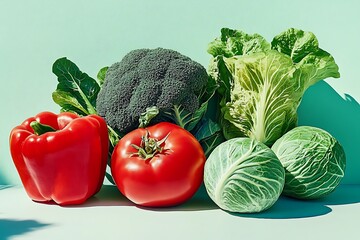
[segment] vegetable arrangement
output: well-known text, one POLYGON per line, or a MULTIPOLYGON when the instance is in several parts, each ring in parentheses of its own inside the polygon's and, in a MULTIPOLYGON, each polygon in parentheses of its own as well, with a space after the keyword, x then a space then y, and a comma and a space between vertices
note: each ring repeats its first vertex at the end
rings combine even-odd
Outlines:
POLYGON ((100 190, 104 175, 117 186, 120 192, 135 204, 150 207, 166 207, 182 204, 193 196, 203 181, 210 197, 219 207, 227 211, 253 213, 269 209, 282 194, 301 199, 313 199, 325 196, 336 188, 344 175, 346 161, 344 150, 336 139, 323 130, 308 126, 297 127, 297 108, 306 89, 317 82, 328 77, 339 78, 338 67, 330 54, 321 49, 314 34, 292 28, 276 36, 270 43, 258 34, 249 35, 241 31, 223 28, 220 37, 210 43, 208 51, 212 56, 208 70, 198 63, 174 50, 160 48, 132 50, 121 61, 100 69, 96 80, 80 70, 75 64, 66 58, 59 58, 53 65, 53 73, 57 76, 58 84, 52 96, 55 103, 61 106, 60 115, 45 112, 27 120, 10 133, 11 154, 23 184, 30 198, 42 202, 52 200, 61 205, 80 204, 100 190), (106 163, 111 170, 106 172, 106 163))

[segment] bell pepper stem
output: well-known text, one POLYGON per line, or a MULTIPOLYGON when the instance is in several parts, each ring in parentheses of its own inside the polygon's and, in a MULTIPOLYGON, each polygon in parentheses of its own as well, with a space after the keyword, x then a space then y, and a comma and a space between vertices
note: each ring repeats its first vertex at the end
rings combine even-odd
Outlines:
POLYGON ((54 132, 57 130, 55 129, 50 126, 45 124, 41 124, 40 122, 36 121, 32 121, 30 124, 30 126, 33 130, 36 135, 41 135, 47 132, 54 132))

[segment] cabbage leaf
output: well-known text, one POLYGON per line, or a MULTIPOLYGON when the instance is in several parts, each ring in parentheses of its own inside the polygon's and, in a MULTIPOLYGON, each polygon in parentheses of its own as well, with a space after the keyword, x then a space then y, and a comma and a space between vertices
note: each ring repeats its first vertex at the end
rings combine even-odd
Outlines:
POLYGON ((245 136, 255 139, 270 146, 287 131, 297 126, 297 110, 306 89, 320 80, 330 77, 336 78, 340 77, 337 65, 331 55, 319 47, 318 41, 313 33, 291 28, 275 37, 270 45, 259 34, 249 35, 239 31, 227 29, 222 29, 220 37, 209 44, 208 52, 213 55, 209 68, 209 75, 219 83, 218 93, 222 99, 219 104, 221 108, 221 116, 219 121, 223 127, 223 132, 226 139, 245 136))
POLYGON ((230 212, 249 213, 261 212, 271 207, 277 200, 282 192, 285 180, 285 171, 279 160, 272 150, 264 144, 249 138, 234 138, 224 142, 217 146, 206 161, 204 171, 204 182, 206 190, 211 199, 221 208, 230 212))
POLYGON ((271 148, 285 168, 285 182, 283 194, 292 197, 300 199, 316 199, 324 197, 334 191, 341 181, 344 176, 346 167, 346 155, 344 150, 338 140, 334 138, 331 134, 324 130, 316 127, 306 126, 299 126, 289 131, 276 141, 271 148))

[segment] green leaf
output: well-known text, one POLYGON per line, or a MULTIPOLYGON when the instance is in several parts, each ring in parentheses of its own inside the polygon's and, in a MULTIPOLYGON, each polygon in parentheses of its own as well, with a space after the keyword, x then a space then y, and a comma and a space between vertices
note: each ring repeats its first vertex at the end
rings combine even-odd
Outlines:
POLYGON ((143 128, 147 126, 153 118, 157 116, 159 113, 159 109, 155 106, 151 107, 147 107, 145 112, 140 114, 139 121, 139 128, 143 128))
POLYGON ((88 115, 88 111, 84 108, 74 96, 68 94, 68 93, 57 89, 52 93, 52 97, 55 103, 59 104, 64 110, 61 111, 68 111, 76 113, 83 116, 86 115, 88 115))
POLYGON ((231 122, 236 121, 236 120, 232 118, 230 114, 229 113, 229 108, 227 107, 225 107, 220 110, 222 110, 221 115, 222 113, 220 120, 219 119, 220 124, 222 127, 223 134, 226 139, 231 139, 237 137, 246 137, 245 132, 246 132, 244 128, 243 128, 241 124, 237 124, 235 125, 231 122))
POLYGON ((316 36, 311 32, 307 32, 297 29, 291 28, 273 38, 271 45, 271 48, 289 56, 296 65, 300 72, 309 79, 305 82, 305 89, 319 81, 330 77, 339 78, 340 76, 338 67, 333 57, 327 52, 320 48, 316 36))
POLYGON ((196 130, 195 136, 198 141, 204 140, 204 139, 208 138, 213 135, 217 132, 221 131, 221 128, 219 124, 215 122, 210 119, 206 119, 204 120, 203 120, 201 125, 197 131, 196 130))
POLYGON ((56 91, 61 93, 55 94, 54 102, 60 105, 65 110, 71 106, 69 110, 77 109, 82 111, 81 115, 96 114, 96 100, 100 87, 98 83, 94 79, 90 77, 85 73, 81 72, 79 68, 72 62, 66 58, 61 58, 56 60, 52 68, 53 73, 58 77, 58 83, 56 91), (67 93, 68 97, 64 97, 67 93), (79 104, 81 107, 80 109, 79 104))
MULTIPOLYGON (((107 166, 108 165, 110 169, 111 167, 111 158, 113 151, 115 147, 118 143, 120 139, 122 136, 119 134, 109 126, 107 126, 108 128, 108 134, 110 143, 109 147, 108 156, 107 166)), ((115 184, 110 172, 110 170, 108 174, 108 170, 107 168, 106 177, 112 184, 115 184)))
POLYGON ((270 45, 261 35, 257 34, 250 35, 240 31, 227 28, 221 28, 221 36, 210 43, 208 47, 208 52, 215 57, 221 55, 227 57, 231 57, 237 55, 244 55, 253 53, 261 51, 265 51, 270 50, 270 45))
POLYGON ((110 173, 106 171, 105 174, 106 177, 111 184, 115 185, 115 182, 111 174, 112 173, 110 173))
POLYGON ((264 143, 269 146, 297 123, 297 116, 296 111, 304 91, 304 87, 307 80, 303 75, 297 73, 290 57, 273 50, 266 52, 260 52, 255 54, 244 56, 229 58, 225 60, 234 65, 234 85, 231 91, 231 101, 227 102, 224 110, 224 118, 236 127, 244 135, 264 143))
POLYGON ((305 32, 305 31, 292 28, 287 30, 274 37, 273 41, 271 43, 271 48, 276 50, 291 57, 294 63, 298 63, 306 56, 311 53, 317 52, 319 48, 318 40, 312 32, 305 32))
MULTIPOLYGON (((164 112, 165 116, 170 119, 176 124, 188 131, 191 132, 195 129, 206 113, 208 108, 208 103, 210 99, 213 95, 215 91, 216 87, 215 89, 214 87, 213 92, 209 98, 204 102, 203 102, 197 110, 193 113, 192 113, 184 108, 180 105, 174 105, 172 109, 165 111, 164 112)), ((200 99, 201 97, 201 93, 199 97, 200 99)))
POLYGON ((164 111, 165 116, 171 119, 174 123, 187 130, 189 131, 193 130, 189 127, 190 124, 192 128, 193 125, 195 125, 190 122, 195 121, 196 123, 201 119, 198 119, 195 115, 195 118, 193 118, 193 114, 194 116, 196 112, 200 112, 199 108, 195 113, 192 113, 184 108, 180 105, 174 105, 173 108, 166 111, 164 111))
POLYGON ((219 145, 225 141, 225 139, 222 134, 221 131, 217 131, 217 132, 209 137, 204 139, 200 141, 200 143, 203 149, 205 156, 208 157, 215 148, 219 145))
POLYGON ((225 58, 221 56, 217 56, 211 60, 208 71, 211 78, 217 85, 216 91, 227 101, 231 100, 230 99, 230 93, 233 83, 234 79, 233 78, 232 72, 234 72, 233 66, 227 64, 224 60, 225 58))
POLYGON ((202 103, 200 107, 193 113, 191 119, 190 118, 188 124, 185 129, 191 132, 196 126, 200 121, 205 114, 207 110, 208 106, 208 102, 207 101, 203 103, 202 103))
POLYGON ((106 73, 109 67, 105 67, 101 68, 97 75, 97 78, 99 82, 100 87, 102 86, 105 80, 106 73))
POLYGON ((110 147, 111 151, 109 152, 113 152, 112 151, 115 147, 119 141, 121 139, 122 135, 117 133, 115 130, 108 125, 108 130, 109 138, 111 145, 110 147))
POLYGON ((340 77, 339 68, 334 59, 329 53, 321 49, 316 52, 310 54, 305 57, 296 65, 301 73, 303 75, 307 76, 308 80, 305 85, 305 89, 316 83, 321 80, 325 79, 329 77, 338 78, 340 77))

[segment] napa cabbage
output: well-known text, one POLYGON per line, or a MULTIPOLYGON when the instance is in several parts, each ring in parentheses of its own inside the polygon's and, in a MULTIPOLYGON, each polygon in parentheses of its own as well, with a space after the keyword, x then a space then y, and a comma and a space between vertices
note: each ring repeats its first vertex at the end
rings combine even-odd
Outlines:
POLYGON ((291 28, 278 35, 269 43, 259 34, 250 35, 240 31, 224 28, 221 31, 221 36, 209 44, 208 51, 212 56, 208 71, 210 75, 219 85, 217 92, 221 111, 219 121, 226 139, 237 137, 249 137, 270 146, 287 131, 297 126, 297 109, 306 90, 312 85, 323 79, 330 77, 336 78, 340 77, 338 66, 332 56, 327 52, 320 48, 317 38, 313 33, 291 28))

